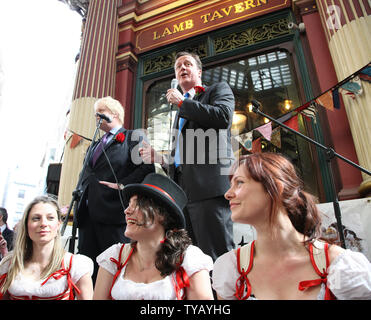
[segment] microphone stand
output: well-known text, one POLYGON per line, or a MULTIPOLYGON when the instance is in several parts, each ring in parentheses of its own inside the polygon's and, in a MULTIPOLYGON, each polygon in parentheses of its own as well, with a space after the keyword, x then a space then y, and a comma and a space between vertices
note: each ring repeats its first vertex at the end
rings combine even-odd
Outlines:
POLYGON ((334 149, 325 146, 297 131, 287 126, 281 122, 260 111, 259 106, 261 105, 258 101, 254 100, 252 102, 253 109, 252 107, 253 112, 267 118, 282 127, 309 142, 315 145, 324 151, 326 156, 326 160, 330 177, 330 181, 333 187, 333 204, 337 226, 339 234, 342 248, 346 248, 341 218, 341 214, 340 207, 336 191, 333 173, 331 165, 331 160, 336 157, 355 167, 356 168, 369 175, 371 175, 371 172, 353 162, 334 151, 334 149))
POLYGON ((83 163, 83 167, 79 175, 78 181, 74 191, 72 193, 72 199, 70 204, 69 209, 65 217, 61 230, 61 234, 63 237, 68 222, 70 213, 73 207, 75 208, 73 216, 72 233, 69 244, 69 252, 74 253, 75 244, 77 228, 76 223, 77 225, 77 210, 82 194, 81 186, 82 182, 82 178, 84 175, 86 168, 91 157, 93 151, 91 147, 95 141, 98 132, 101 124, 104 119, 100 117, 97 124, 92 141, 89 147, 88 152, 83 163))

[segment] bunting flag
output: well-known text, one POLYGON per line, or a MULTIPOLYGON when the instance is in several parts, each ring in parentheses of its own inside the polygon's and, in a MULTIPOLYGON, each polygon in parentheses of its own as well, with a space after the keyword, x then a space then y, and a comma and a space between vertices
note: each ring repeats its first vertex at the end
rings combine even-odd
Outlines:
POLYGON ((333 91, 333 104, 336 109, 340 109, 340 105, 339 90, 340 89, 336 88, 333 91))
POLYGON ((70 144, 70 148, 72 149, 76 147, 80 142, 82 139, 83 138, 75 133, 72 134, 72 139, 70 144))
POLYGON ((259 138, 253 141, 252 142, 252 153, 260 153, 262 152, 261 139, 262 138, 259 138))
POLYGON ((331 90, 329 90, 316 99, 315 100, 316 103, 324 107, 325 108, 330 110, 333 111, 334 107, 333 99, 333 95, 331 90))
POLYGON ((238 142, 247 150, 250 151, 252 150, 252 146, 253 132, 251 131, 237 136, 235 137, 238 142))
POLYGON ((288 120, 284 122, 285 125, 294 130, 298 132, 299 132, 298 117, 298 115, 296 115, 294 116, 288 120))
MULTIPOLYGON (((316 107, 321 106, 332 111, 335 109, 340 109, 340 99, 339 92, 348 96, 354 99, 363 92, 362 85, 362 81, 366 81, 371 82, 371 64, 369 64, 364 67, 343 80, 333 87, 325 92, 314 100, 308 101, 303 105, 293 110, 307 117, 313 118, 316 122, 316 107)), ((276 120, 284 122, 291 117, 292 111, 276 120)))
POLYGON ((359 78, 358 76, 340 86, 341 92, 349 96, 354 99, 356 98, 356 95, 360 95, 363 92, 360 80, 360 76, 359 78))
POLYGON ((293 114, 293 112, 290 112, 277 119, 278 121, 283 122, 283 123, 291 118, 293 114))
POLYGON ((272 131, 271 139, 271 143, 277 147, 281 149, 281 133, 280 126, 272 131))
POLYGON ((266 124, 254 129, 261 133, 265 139, 269 141, 271 140, 272 128, 272 123, 270 122, 266 123, 266 124))
POLYGON ((310 100, 309 102, 307 102, 303 105, 295 109, 295 111, 300 112, 304 110, 310 106, 311 102, 310 100))
POLYGON ((316 123, 316 116, 317 108, 316 110, 317 104, 315 102, 311 102, 308 107, 300 112, 301 114, 307 118, 312 118, 316 123))
POLYGON ((346 89, 340 87, 339 90, 339 92, 343 94, 352 98, 353 99, 357 98, 356 97, 354 93, 347 90, 344 90, 346 89))
POLYGON ((301 106, 294 110, 306 117, 314 119, 315 122, 316 118, 316 103, 310 101, 301 106))
MULTIPOLYGON (((309 119, 316 121, 316 116, 317 108, 319 105, 329 110, 340 109, 340 92, 352 97, 354 99, 363 92, 361 80, 371 82, 371 65, 368 65, 337 84, 337 85, 328 90, 315 99, 307 102, 303 105, 291 111, 277 119, 279 122, 283 123, 288 127, 298 132, 299 132, 298 114, 299 113, 309 119), (294 111, 296 113, 293 117, 294 111)), ((255 129, 267 140, 277 147, 281 149, 281 132, 279 127, 272 131, 272 123, 270 122, 255 129)), ((254 153, 262 152, 261 137, 253 141, 253 131, 234 137, 245 149, 254 153)), ((75 133, 71 142, 71 147, 77 145, 81 139, 76 140, 75 133)))
POLYGON ((361 70, 361 71, 359 75, 360 79, 364 81, 371 82, 371 66, 368 66, 361 70))

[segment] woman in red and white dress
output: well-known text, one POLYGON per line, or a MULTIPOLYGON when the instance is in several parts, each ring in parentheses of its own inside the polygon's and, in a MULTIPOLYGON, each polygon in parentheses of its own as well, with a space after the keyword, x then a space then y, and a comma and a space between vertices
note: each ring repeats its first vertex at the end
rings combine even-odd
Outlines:
POLYGON ((93 271, 93 261, 88 257, 81 255, 76 255, 66 252, 63 247, 60 239, 61 213, 57 202, 49 196, 38 196, 27 207, 18 228, 14 249, 0 263, 0 298, 16 300, 53 300, 92 299, 93 287, 91 276, 93 271))
POLYGON ((243 156, 234 165, 230 178, 231 186, 225 195, 230 204, 232 221, 253 226, 257 234, 257 239, 244 246, 221 255, 215 262, 213 272, 213 286, 219 299, 233 300, 231 299, 248 300, 256 299, 287 300, 371 299, 371 264, 363 254, 321 241, 321 218, 313 196, 305 191, 293 165, 289 160, 279 154, 266 152, 243 156))
POLYGON ((191 240, 184 229, 185 222, 182 210, 186 203, 187 199, 182 189, 174 182, 165 176, 153 173, 148 175, 141 184, 132 184, 126 185, 123 191, 124 200, 128 206, 125 211, 127 224, 125 235, 133 241, 129 244, 116 244, 107 249, 96 258, 100 267, 94 291, 94 299, 102 300, 106 299, 123 300, 148 300, 213 299, 209 273, 212 269, 213 263, 211 257, 203 253, 198 247, 191 245, 191 240))

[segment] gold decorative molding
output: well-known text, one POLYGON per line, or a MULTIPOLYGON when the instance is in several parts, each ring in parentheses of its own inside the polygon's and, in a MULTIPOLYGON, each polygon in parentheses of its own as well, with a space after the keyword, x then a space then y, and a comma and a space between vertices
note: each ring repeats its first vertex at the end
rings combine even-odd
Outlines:
POLYGON ((249 28, 243 31, 235 33, 230 34, 226 36, 214 39, 214 44, 215 52, 219 53, 231 50, 236 49, 243 46, 255 44, 255 43, 273 39, 283 35, 291 33, 288 27, 289 19, 285 18, 271 23, 267 23, 253 28, 249 28))
MULTIPOLYGON (((145 75, 164 70, 171 68, 173 68, 175 62, 175 58, 177 51, 173 51, 173 52, 153 58, 150 58, 144 61, 143 74, 145 75)), ((195 46, 182 49, 189 52, 197 53, 201 59, 207 57, 207 50, 206 43, 202 43, 195 46)))

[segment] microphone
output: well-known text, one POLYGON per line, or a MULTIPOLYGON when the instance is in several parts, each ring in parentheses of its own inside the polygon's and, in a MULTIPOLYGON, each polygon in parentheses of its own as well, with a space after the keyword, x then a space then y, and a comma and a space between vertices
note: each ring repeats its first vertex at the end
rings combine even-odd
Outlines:
MULTIPOLYGON (((178 86, 178 80, 175 78, 171 80, 171 89, 176 89, 178 86)), ((172 105, 173 104, 169 103, 171 109, 172 109, 172 105)))
POLYGON ((174 79, 172 79, 171 83, 171 87, 172 89, 176 89, 178 86, 178 81, 175 77, 174 79))
POLYGON ((112 121, 112 119, 104 114, 100 113, 96 113, 96 117, 97 116, 102 119, 107 121, 107 123, 111 123, 112 121))
POLYGON ((258 101, 254 99, 250 101, 252 102, 251 103, 253 107, 252 109, 254 113, 258 113, 256 112, 260 111, 260 109, 261 103, 258 101))

